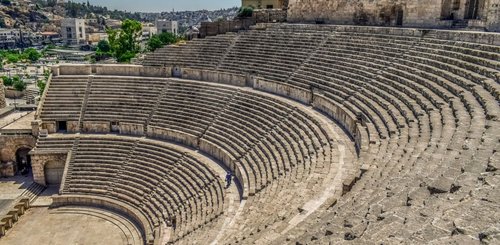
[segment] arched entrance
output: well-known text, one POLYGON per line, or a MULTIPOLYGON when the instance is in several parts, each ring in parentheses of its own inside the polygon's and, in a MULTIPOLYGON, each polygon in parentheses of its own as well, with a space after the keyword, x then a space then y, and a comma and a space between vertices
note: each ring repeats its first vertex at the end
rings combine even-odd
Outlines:
POLYGON ((63 175, 64 169, 64 163, 54 161, 50 161, 45 164, 44 169, 45 179, 46 185, 50 186, 51 185, 58 185, 61 183, 63 175))
POLYGON ((23 175, 28 175, 31 171, 31 155, 30 157, 29 153, 31 150, 31 148, 26 147, 22 147, 16 150, 16 164, 17 172, 23 175))

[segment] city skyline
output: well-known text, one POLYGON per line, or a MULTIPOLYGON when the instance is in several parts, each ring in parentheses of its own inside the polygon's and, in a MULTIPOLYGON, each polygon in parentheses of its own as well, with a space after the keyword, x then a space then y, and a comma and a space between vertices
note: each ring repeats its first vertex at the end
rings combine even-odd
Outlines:
MULTIPOLYGON (((200 10, 204 9, 211 10, 215 10, 223 8, 229 8, 242 5, 240 0, 219 0, 215 1, 193 0, 175 1, 149 0, 142 0, 141 4, 137 4, 137 1, 131 0, 89 0, 90 3, 94 5, 105 6, 111 9, 125 10, 131 12, 168 12, 174 10, 178 11, 189 10, 200 10)), ((77 0, 77 2, 87 2, 87 0, 77 0)))

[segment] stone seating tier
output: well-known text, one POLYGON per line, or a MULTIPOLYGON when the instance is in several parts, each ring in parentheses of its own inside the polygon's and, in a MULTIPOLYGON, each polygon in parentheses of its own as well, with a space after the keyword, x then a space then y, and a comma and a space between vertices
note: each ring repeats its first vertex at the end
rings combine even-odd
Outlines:
MULTIPOLYGON (((313 91, 315 95, 330 101, 339 109, 332 115, 354 138, 356 133, 339 114, 340 110, 366 128, 369 139, 369 146, 358 160, 367 166, 363 175, 338 202, 333 208, 321 211, 286 233, 280 233, 280 228, 246 226, 244 231, 227 236, 226 240, 248 243, 272 242, 279 244, 294 242, 298 244, 340 242, 353 239, 361 243, 375 240, 387 243, 405 242, 416 243, 429 243, 452 237, 458 228, 461 234, 477 237, 479 233, 494 227, 494 223, 468 212, 484 208, 475 201, 462 202, 471 193, 489 200, 489 190, 498 193, 497 189, 476 185, 476 179, 493 179, 497 168, 488 167, 498 150, 499 134, 492 128, 499 125, 500 46, 423 37, 357 32, 345 32, 308 29, 290 25, 276 25, 265 30, 256 29, 238 34, 234 43, 218 63, 217 70, 239 74, 249 74, 273 83, 313 91)), ((287 136, 279 137, 279 131, 272 130, 271 134, 287 145, 289 155, 272 155, 265 150, 258 154, 251 154, 239 160, 244 167, 257 159, 262 162, 300 158, 307 147, 293 143, 294 137, 304 137, 300 130, 292 130, 287 136)), ((235 135, 223 146, 237 156, 254 140, 251 133, 239 138, 235 135)), ((228 114, 220 128, 212 127, 213 133, 207 133, 213 141, 236 121, 252 121, 228 114)), ((256 197, 264 196, 287 187, 273 182, 260 192, 256 192, 256 197)), ((256 186, 264 185, 269 176, 282 173, 277 167, 266 175, 255 176, 256 186)), ((159 64, 169 66, 174 65, 163 59, 156 59, 159 64)), ((212 56, 209 48, 196 56, 212 56)), ((484 210, 495 210, 494 204, 486 204, 484 210)), ((275 216, 256 216, 273 220, 275 216)), ((265 163, 257 169, 268 168, 265 163)), ((253 128, 250 132, 263 133, 253 128)), ((320 139, 312 137, 304 141, 320 139)), ((255 224, 251 218, 247 223, 255 224)), ((186 58, 177 56, 178 61, 186 58)), ((287 127, 286 132, 294 128, 287 127)), ((249 171, 254 175, 259 172, 249 171)))
MULTIPOLYGON (((318 192, 308 191, 315 186, 323 185, 322 179, 332 171, 337 171, 331 158, 340 156, 335 150, 332 133, 317 120, 317 116, 304 111, 301 104, 290 104, 287 100, 248 89, 200 82, 171 79, 159 79, 131 77, 115 77, 94 75, 89 79, 87 100, 84 101, 82 123, 87 126, 95 122, 115 122, 126 123, 143 122, 149 137, 172 140, 196 148, 220 161, 235 173, 243 188, 243 198, 252 203, 252 212, 242 214, 237 222, 249 229, 286 222, 297 214, 293 212, 285 212, 268 219, 249 218, 268 215, 268 200, 279 194, 280 190, 293 189, 298 197, 292 198, 284 193, 281 199, 273 201, 273 206, 296 210, 318 192), (151 105, 143 112, 137 105, 142 103, 151 105), (147 88, 133 88, 134 83, 147 88), (161 91, 153 92, 147 90, 153 87, 161 91)), ((119 140, 95 137, 89 138, 82 134, 72 144, 73 153, 63 193, 75 195, 85 194, 117 199, 140 210, 146 217, 152 228, 173 215, 177 218, 176 240, 188 235, 197 228, 204 227, 207 220, 214 220, 222 210, 223 191, 213 187, 214 180, 200 164, 186 164, 193 161, 185 157, 180 162, 178 156, 168 157, 173 154, 161 154, 162 148, 144 147, 136 140, 119 140)), ((49 137, 40 141, 39 149, 61 146, 49 137)))
POLYGON ((135 208, 144 215, 152 227, 157 227, 165 222, 171 224, 175 219, 176 225, 175 240, 180 238, 221 215, 224 211, 225 195, 220 177, 204 161, 209 160, 180 151, 182 148, 157 141, 140 138, 118 136, 92 135, 69 136, 65 135, 51 135, 46 138, 40 138, 34 151, 42 154, 47 149, 61 149, 72 150, 62 195, 89 195, 110 198, 122 202, 135 208))

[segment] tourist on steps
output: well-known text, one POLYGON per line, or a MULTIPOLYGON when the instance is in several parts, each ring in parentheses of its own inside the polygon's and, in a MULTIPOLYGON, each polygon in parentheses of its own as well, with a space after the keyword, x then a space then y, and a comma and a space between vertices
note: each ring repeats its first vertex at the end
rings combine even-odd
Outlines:
POLYGON ((226 175, 226 188, 229 188, 230 184, 231 186, 232 175, 230 171, 228 171, 226 175))

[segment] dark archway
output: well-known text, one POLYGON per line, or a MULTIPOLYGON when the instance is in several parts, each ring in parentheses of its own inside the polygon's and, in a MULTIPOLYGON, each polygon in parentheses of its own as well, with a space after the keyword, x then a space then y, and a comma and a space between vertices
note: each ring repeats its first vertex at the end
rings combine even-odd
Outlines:
POLYGON ((401 6, 400 6, 396 8, 396 26, 403 26, 404 16, 404 12, 401 6))
POLYGON ((31 171, 31 156, 28 154, 31 150, 31 148, 25 147, 21 147, 16 150, 16 164, 17 172, 23 175, 28 175, 31 171))
POLYGON ((465 5, 465 12, 464 19, 481 19, 484 11, 484 0, 468 0, 465 5))

